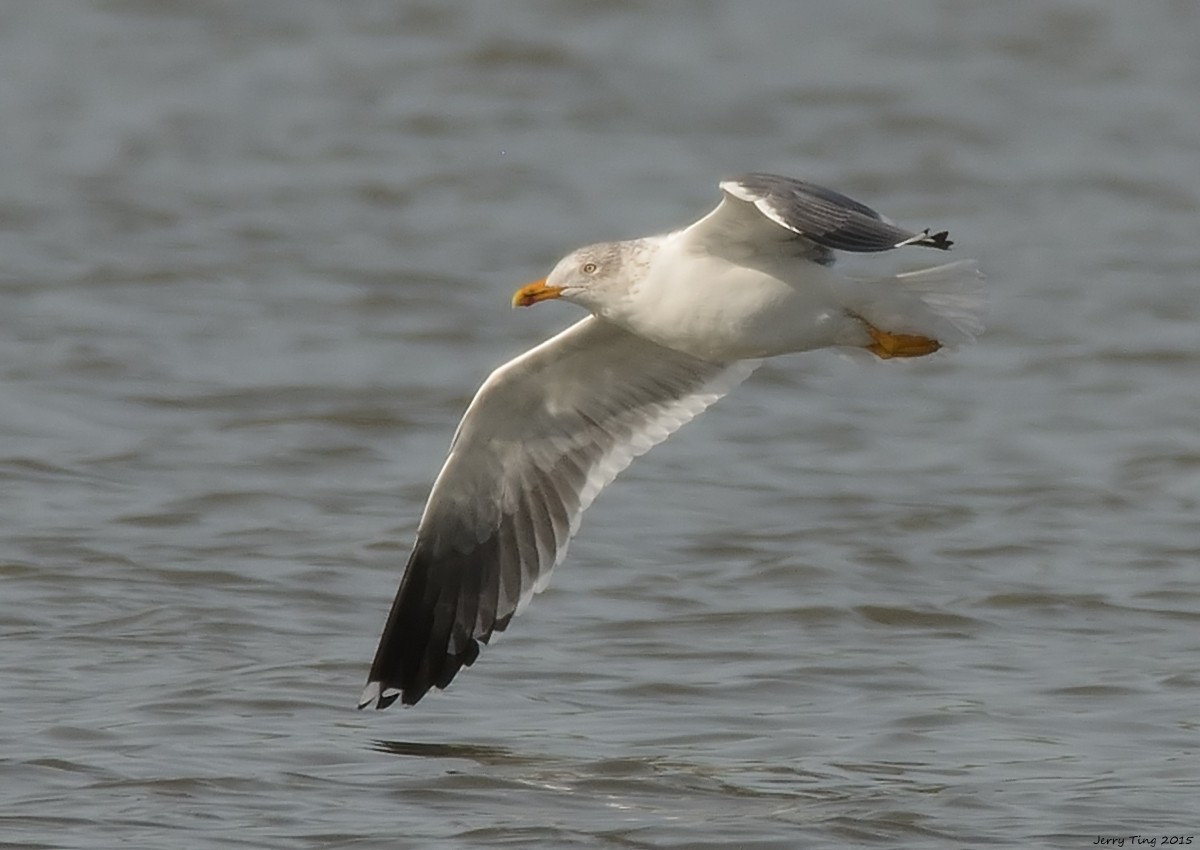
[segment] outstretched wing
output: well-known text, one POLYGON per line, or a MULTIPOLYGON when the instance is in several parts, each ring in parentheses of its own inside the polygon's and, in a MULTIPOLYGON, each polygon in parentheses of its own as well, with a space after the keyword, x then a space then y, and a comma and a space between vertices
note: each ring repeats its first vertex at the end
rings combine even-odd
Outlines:
POLYGON ((866 253, 884 251, 909 245, 918 245, 946 250, 953 244, 946 231, 931 234, 928 229, 914 232, 894 224, 869 207, 837 192, 811 183, 764 173, 750 173, 719 183, 725 196, 715 210, 688 228, 683 235, 707 246, 713 253, 725 253, 730 244, 800 241, 809 259, 825 264, 833 263, 832 250, 866 253))
POLYGON ((380 641, 359 706, 386 707, 397 699, 413 705, 432 687, 445 688, 462 666, 473 664, 481 647, 547 584, 553 567, 562 560, 582 514, 602 488, 639 455, 667 437, 747 377, 757 362, 710 363, 657 345, 591 316, 494 371, 478 391, 456 432, 448 458, 434 484, 418 528, 416 541, 380 641))

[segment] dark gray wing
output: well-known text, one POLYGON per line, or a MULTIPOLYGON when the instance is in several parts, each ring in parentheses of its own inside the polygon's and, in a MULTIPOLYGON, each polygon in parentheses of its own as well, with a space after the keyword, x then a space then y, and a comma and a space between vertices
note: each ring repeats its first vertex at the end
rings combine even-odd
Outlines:
POLYGON ((946 231, 931 234, 928 229, 916 232, 898 226, 867 206, 835 191, 807 182, 765 173, 750 173, 719 183, 725 197, 715 210, 688 229, 689 235, 709 242, 766 240, 778 242, 799 236, 813 246, 808 256, 816 262, 832 263, 832 250, 867 253, 885 251, 909 245, 918 245, 946 250, 953 244, 946 231))
POLYGON ((432 687, 445 688, 463 665, 470 665, 495 631, 504 631, 513 615, 547 584, 553 567, 561 561, 583 513, 601 489, 632 461, 724 395, 752 372, 756 362, 712 363, 661 347, 591 316, 496 370, 481 387, 457 429, 448 458, 434 484, 418 528, 416 541, 387 621, 359 704, 384 708, 399 698, 406 704, 416 703, 432 687))

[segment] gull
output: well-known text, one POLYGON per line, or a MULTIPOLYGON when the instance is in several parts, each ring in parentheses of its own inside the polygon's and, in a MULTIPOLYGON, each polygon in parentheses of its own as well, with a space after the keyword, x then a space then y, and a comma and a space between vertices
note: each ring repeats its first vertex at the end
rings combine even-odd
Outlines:
POLYGON ((919 357, 971 339, 982 330, 980 275, 974 261, 965 260, 872 279, 849 277, 833 270, 835 252, 872 253, 912 247, 949 250, 948 232, 912 231, 899 226, 860 202, 810 182, 753 172, 719 183, 723 198, 714 210, 688 227, 662 235, 589 245, 566 255, 545 278, 519 288, 511 299, 515 308, 558 298, 581 306, 591 314, 490 373, 465 412, 420 519, 414 545, 381 637, 358 707, 416 704, 431 688, 443 689, 548 584, 553 568, 562 561, 584 511, 621 470, 745 380, 763 358, 830 347, 864 350, 882 359, 919 357))

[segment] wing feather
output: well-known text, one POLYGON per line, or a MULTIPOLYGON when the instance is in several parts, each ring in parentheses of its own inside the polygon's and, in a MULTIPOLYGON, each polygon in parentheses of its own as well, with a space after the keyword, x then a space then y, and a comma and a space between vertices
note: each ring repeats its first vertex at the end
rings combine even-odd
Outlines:
POLYGON ((473 663, 482 645, 548 584, 552 569, 562 560, 582 514, 602 489, 638 455, 661 441, 751 374, 756 362, 712 363, 661 347, 590 316, 495 371, 482 386, 457 429, 446 464, 436 479, 418 528, 416 542, 397 592, 359 705, 383 708, 400 698, 406 705, 419 701, 431 687, 445 688, 461 667, 473 663))
POLYGON ((812 183, 765 173, 750 173, 719 183, 725 196, 714 211, 688 228, 684 233, 714 253, 726 253, 748 243, 761 249, 762 243, 798 243, 798 251, 813 261, 828 265, 833 262, 833 250, 865 253, 885 251, 909 245, 919 245, 946 250, 953 244, 945 231, 933 234, 927 229, 917 232, 896 225, 871 208, 840 193, 812 183))

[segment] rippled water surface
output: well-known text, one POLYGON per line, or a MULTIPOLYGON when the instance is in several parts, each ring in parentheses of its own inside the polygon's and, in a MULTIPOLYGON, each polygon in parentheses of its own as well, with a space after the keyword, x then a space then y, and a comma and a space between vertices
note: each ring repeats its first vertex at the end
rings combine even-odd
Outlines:
POLYGON ((1200 835, 1200 434, 1200 7, 1187 2, 899 3, 262 2, 91 2, 0 5, 0 847, 135 848, 1090 846, 1100 837, 1200 835), (825 352, 780 359, 632 469, 596 503, 552 587, 446 691, 405 712, 353 709, 426 494, 463 406, 491 368, 576 318, 569 304, 509 311, 508 294, 579 243, 672 229, 712 208, 720 175, 767 169, 832 184, 907 223, 944 227, 989 273, 990 331, 969 351, 912 363, 859 363, 825 352))

